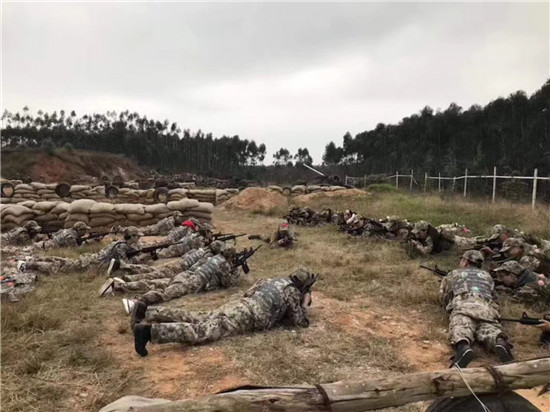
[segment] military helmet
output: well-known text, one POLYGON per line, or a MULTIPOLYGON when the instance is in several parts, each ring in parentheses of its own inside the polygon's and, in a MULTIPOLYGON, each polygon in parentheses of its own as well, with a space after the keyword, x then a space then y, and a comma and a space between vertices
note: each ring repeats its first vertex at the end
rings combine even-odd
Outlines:
POLYGON ((299 209, 298 208, 297 206, 293 204, 294 205, 290 205, 288 209, 289 213, 295 210, 295 209, 299 209))
POLYGON ((40 232, 42 229, 40 225, 35 221, 34 220, 30 220, 23 225, 23 227, 29 231, 40 232))
POLYGON ((513 238, 509 238, 504 241, 502 247, 499 252, 505 252, 512 248, 517 247, 524 248, 525 246, 524 242, 520 239, 511 237, 513 238))
POLYGON ((467 250, 462 256, 462 258, 467 260, 475 264, 479 264, 480 265, 483 263, 484 259, 483 255, 480 251, 474 250, 467 250))
POLYGON ((200 221, 196 218, 192 217, 188 220, 191 222, 196 226, 197 226, 197 227, 201 225, 200 221))
POLYGON ((233 256, 236 252, 236 251, 235 247, 226 245, 225 244, 221 251, 224 257, 229 257, 233 256))
POLYGON ((391 216, 387 216, 386 219, 385 227, 387 230, 391 230, 394 226, 398 224, 400 220, 398 216, 393 215, 391 216))
POLYGON ((81 230, 83 231, 92 229, 92 228, 85 223, 81 221, 77 221, 79 222, 75 222, 72 228, 78 231, 81 230))
POLYGON ((427 221, 421 220, 414 224, 414 229, 413 227, 412 233, 417 233, 421 231, 426 231, 428 230, 430 225, 427 221))
POLYGON ((500 267, 494 270, 495 272, 504 271, 511 273, 517 276, 521 274, 522 273, 524 269, 522 265, 516 261, 508 261, 503 263, 500 267))
POLYGON ((143 236, 143 232, 142 234, 137 227, 133 226, 127 226, 124 231, 124 235, 125 237, 136 236, 143 236))
POLYGON ((494 235, 500 235, 504 233, 508 233, 510 232, 508 228, 504 225, 500 224, 495 224, 497 225, 494 225, 491 231, 491 234, 494 235))
POLYGON ((305 292, 309 290, 318 279, 318 275, 312 274, 305 269, 301 268, 292 273, 289 277, 292 282, 301 292, 305 292))
POLYGON ((221 241, 217 240, 210 244, 210 248, 213 253, 216 254, 220 253, 223 249, 225 244, 221 241))

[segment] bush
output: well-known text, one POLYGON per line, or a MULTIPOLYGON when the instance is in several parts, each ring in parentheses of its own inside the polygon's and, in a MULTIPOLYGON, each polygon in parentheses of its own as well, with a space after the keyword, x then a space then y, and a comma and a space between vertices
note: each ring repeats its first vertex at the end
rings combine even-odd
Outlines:
POLYGON ((394 186, 390 184, 385 183, 381 183, 379 184, 372 184, 366 187, 367 191, 382 193, 390 193, 397 192, 400 190, 394 186))
POLYGON ((53 155, 55 151, 55 145, 52 139, 50 138, 46 138, 42 143, 42 147, 46 152, 49 155, 53 155))

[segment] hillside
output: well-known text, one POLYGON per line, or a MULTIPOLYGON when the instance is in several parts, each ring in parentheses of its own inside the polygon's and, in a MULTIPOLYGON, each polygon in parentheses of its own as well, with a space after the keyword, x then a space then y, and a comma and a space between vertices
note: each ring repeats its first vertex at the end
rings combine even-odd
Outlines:
POLYGON ((3 148, 2 153, 1 172, 2 178, 11 179, 19 179, 30 177, 33 181, 56 182, 63 181, 70 182, 88 182, 106 175, 110 180, 119 174, 125 180, 131 180, 136 178, 142 173, 135 162, 122 156, 99 152, 59 149, 48 152, 42 149, 11 150, 3 148))

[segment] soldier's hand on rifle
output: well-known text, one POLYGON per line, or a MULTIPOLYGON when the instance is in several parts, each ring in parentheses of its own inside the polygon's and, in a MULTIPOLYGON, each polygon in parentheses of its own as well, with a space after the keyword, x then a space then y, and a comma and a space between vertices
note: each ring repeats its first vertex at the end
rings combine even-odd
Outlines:
POLYGON ((480 249, 480 253, 481 252, 485 255, 493 256, 494 255, 498 253, 494 251, 489 247, 487 246, 484 246, 480 249))
POLYGON ((542 320, 543 320, 543 323, 539 325, 536 325, 536 327, 540 329, 543 332, 550 332, 550 314, 545 314, 542 320))

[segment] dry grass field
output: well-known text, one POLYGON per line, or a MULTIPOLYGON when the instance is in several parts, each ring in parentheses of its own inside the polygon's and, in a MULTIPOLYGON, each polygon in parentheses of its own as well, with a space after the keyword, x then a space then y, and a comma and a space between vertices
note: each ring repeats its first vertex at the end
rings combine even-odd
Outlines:
MULTIPOLYGON (((179 299, 170 304, 190 309, 207 310, 219 306, 232 297, 239 296, 259 278, 285 276, 295 268, 303 267, 321 275, 314 291, 310 327, 302 330, 282 328, 267 332, 231 338, 212 344, 196 347, 177 345, 149 345, 149 357, 141 358, 134 353, 132 335, 119 296, 98 299, 95 292, 106 277, 103 273, 43 276, 35 292, 15 304, 2 304, 2 409, 8 411, 94 411, 122 396, 130 394, 177 399, 201 396, 241 384, 280 385, 326 382, 446 368, 452 353, 446 338, 446 315, 437 300, 438 277, 418 268, 420 263, 434 264, 451 269, 458 263, 458 254, 449 252, 428 261, 410 260, 398 244, 348 238, 332 226, 314 228, 296 228, 300 238, 295 249, 287 251, 263 247, 250 261, 251 273, 242 276, 240 285, 231 289, 179 299)), ((369 194, 353 197, 310 198, 307 202, 312 207, 329 206, 335 209, 351 208, 371 217, 398 215, 414 220, 424 219, 436 224, 455 222, 465 223, 476 234, 486 233, 497 222, 550 237, 550 215, 548 208, 533 215, 528 207, 506 204, 467 203, 459 200, 398 194, 369 194)), ((216 228, 224 232, 271 233, 286 210, 280 206, 262 214, 251 211, 228 210, 222 207, 216 210, 216 228)), ((518 360, 547 355, 537 344, 538 334, 535 328, 507 324, 518 360)), ((503 300, 503 314, 519 316, 525 308, 503 300)), ((478 348, 475 365, 498 362, 478 348)), ((421 411, 425 405, 411 405, 394 410, 421 411)), ((258 243, 239 239, 238 249, 258 243)), ((547 395, 536 402, 550 408, 547 395)))

